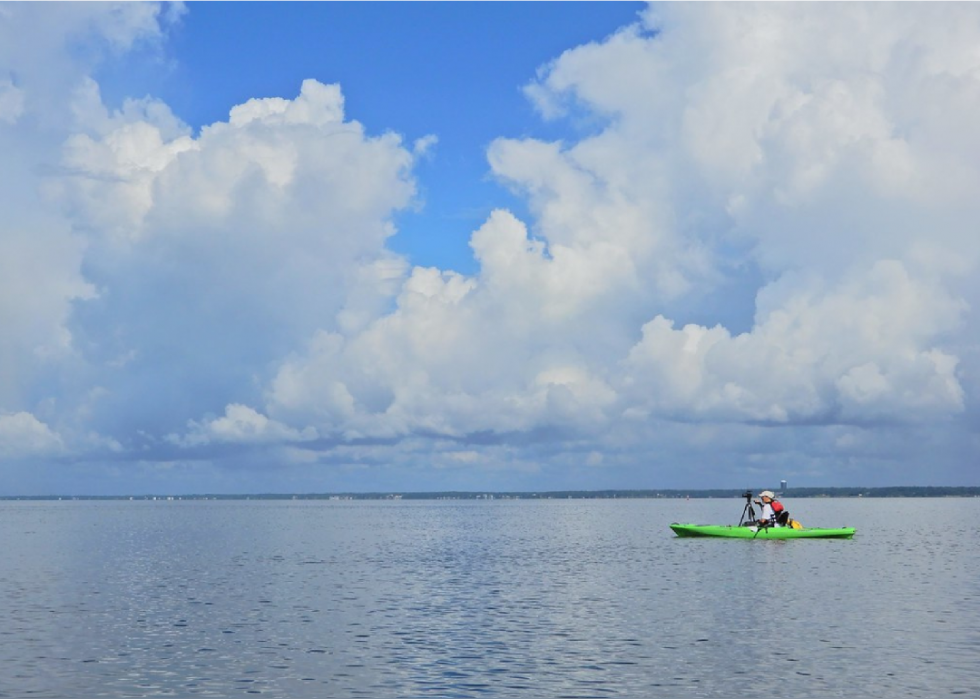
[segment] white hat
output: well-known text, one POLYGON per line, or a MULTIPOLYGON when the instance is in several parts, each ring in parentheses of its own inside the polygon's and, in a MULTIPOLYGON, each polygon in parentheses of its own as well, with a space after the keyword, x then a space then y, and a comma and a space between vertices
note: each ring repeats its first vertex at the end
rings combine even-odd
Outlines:
POLYGON ((760 492, 759 497, 762 498, 767 497, 771 499, 775 499, 774 492, 767 490, 760 492))

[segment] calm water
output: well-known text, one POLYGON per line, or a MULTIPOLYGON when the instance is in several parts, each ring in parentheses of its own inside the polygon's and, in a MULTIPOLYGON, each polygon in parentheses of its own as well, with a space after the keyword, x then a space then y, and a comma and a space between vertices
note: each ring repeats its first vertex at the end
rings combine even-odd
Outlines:
POLYGON ((742 511, 739 500, 692 500, 428 502, 80 502, 0 503, 4 555, 0 559, 0 697, 238 697, 254 693, 274 697, 762 697, 895 697, 980 696, 980 499, 787 500, 788 509, 807 526, 858 526, 858 535, 851 541, 764 541, 676 539, 667 527, 671 521, 734 522, 742 511))

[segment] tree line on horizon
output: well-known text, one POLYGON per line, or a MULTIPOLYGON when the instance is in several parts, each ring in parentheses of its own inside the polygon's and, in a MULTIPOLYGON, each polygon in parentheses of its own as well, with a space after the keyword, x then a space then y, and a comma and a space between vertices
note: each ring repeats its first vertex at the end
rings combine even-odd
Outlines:
MULTIPOLYGON (((457 500, 538 499, 627 499, 742 498, 746 492, 752 492, 754 497, 760 490, 706 489, 616 489, 618 490, 502 491, 359 492, 331 493, 194 494, 180 496, 152 494, 104 496, 88 495, 0 496, 4 500, 229 500, 457 500)), ((888 486, 884 487, 794 487, 775 492, 782 498, 821 498, 866 497, 877 498, 900 497, 980 497, 980 486, 888 486)))

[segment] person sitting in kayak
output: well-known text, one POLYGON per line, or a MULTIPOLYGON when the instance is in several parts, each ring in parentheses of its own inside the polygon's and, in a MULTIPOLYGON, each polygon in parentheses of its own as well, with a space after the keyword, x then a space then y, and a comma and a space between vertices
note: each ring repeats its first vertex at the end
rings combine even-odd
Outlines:
POLYGON ((761 505, 761 510, 760 517, 757 521, 758 525, 766 527, 771 526, 784 526, 788 518, 788 513, 780 502, 775 499, 775 495, 772 491, 764 490, 759 495, 760 500, 755 500, 756 503, 761 505))

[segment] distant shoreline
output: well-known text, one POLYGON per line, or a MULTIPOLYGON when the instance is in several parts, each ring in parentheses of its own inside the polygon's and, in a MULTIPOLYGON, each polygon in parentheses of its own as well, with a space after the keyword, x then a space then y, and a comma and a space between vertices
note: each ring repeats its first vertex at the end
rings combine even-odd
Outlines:
MULTIPOLYGON (((411 492, 388 491, 374 492, 217 494, 188 494, 76 495, 0 496, 1 501, 117 500, 165 501, 172 500, 439 500, 534 500, 557 499, 707 499, 743 498, 745 489, 694 489, 690 490, 672 489, 624 489, 620 490, 569 490, 528 492, 512 491, 445 491, 411 492)), ((779 494, 785 499, 808 498, 835 498, 868 497, 872 498, 965 497, 980 497, 980 486, 893 486, 889 487, 810 487, 788 488, 779 494)))

